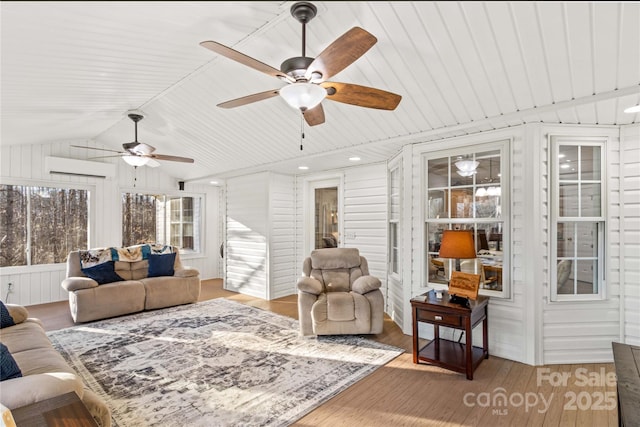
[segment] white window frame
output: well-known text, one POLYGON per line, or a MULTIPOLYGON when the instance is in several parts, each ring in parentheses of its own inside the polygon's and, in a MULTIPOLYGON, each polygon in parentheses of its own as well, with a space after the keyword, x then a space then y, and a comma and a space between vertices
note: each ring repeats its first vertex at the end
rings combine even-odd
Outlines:
MULTIPOLYGON (((144 190, 136 188, 121 188, 119 193, 120 209, 120 214, 119 229, 122 234, 122 226, 123 210, 121 201, 123 193, 133 193, 157 196, 161 195, 167 198, 176 198, 191 197, 200 199, 200 207, 199 211, 194 207, 194 216, 193 225, 198 231, 194 231, 194 246, 200 250, 180 249, 181 260, 185 254, 184 259, 195 256, 203 255, 206 251, 205 244, 205 234, 204 223, 206 215, 206 194, 202 193, 173 192, 144 190), (196 214, 198 214, 198 218, 196 220, 196 214)), ((169 235, 168 231, 170 228, 170 220, 165 217, 171 214, 163 209, 161 213, 157 214, 163 219, 163 227, 157 233, 156 237, 162 239, 164 244, 170 245, 171 243, 167 236, 169 235)), ((124 240, 121 234, 120 243, 124 240)))
MULTIPOLYGON (((580 301, 594 301, 606 299, 606 282, 605 278, 606 264, 605 252, 607 229, 607 217, 606 152, 608 137, 578 137, 572 136, 550 135, 549 140, 549 159, 551 183, 550 216, 550 302, 580 301), (560 194, 559 163, 559 145, 568 146, 596 146, 601 148, 600 163, 600 215, 596 217, 584 217, 580 215, 575 217, 560 217, 560 210, 559 198, 560 194), (558 261, 557 240, 558 222, 581 222, 598 224, 597 240, 598 244, 597 259, 597 273, 596 277, 598 293, 588 294, 559 294, 557 287, 557 267, 558 261)), ((572 257, 560 257, 576 260, 581 259, 574 248, 574 253, 572 257)), ((569 181, 579 183, 586 181, 581 179, 580 170, 577 171, 578 179, 569 181)), ((581 207, 581 192, 578 190, 578 206, 581 207)), ((575 261, 572 266, 575 276, 577 267, 575 261)), ((595 180, 585 180, 591 185, 595 180)), ((587 257, 584 259, 591 259, 594 257, 587 257)))
POLYGON ((421 280, 426 284, 422 286, 438 289, 446 289, 447 285, 428 281, 428 276, 429 267, 427 222, 440 223, 465 223, 502 222, 502 290, 479 289, 479 294, 498 298, 509 299, 511 295, 511 235, 510 231, 511 225, 511 213, 510 209, 511 201, 510 192, 511 170, 510 139, 501 139, 481 144, 466 145, 448 149, 423 153, 421 161, 421 192, 422 198, 421 202, 422 246, 421 251, 422 269, 421 280), (500 155, 501 216, 499 221, 493 218, 471 219, 464 219, 452 222, 451 218, 436 219, 430 218, 427 211, 428 191, 428 160, 446 157, 463 156, 488 151, 499 151, 500 155))
POLYGON ((388 175, 388 232, 389 236, 388 247, 388 274, 400 280, 402 276, 402 259, 401 255, 402 241, 402 232, 400 224, 400 220, 402 217, 403 204, 402 191, 402 165, 401 158, 389 164, 388 175), (397 218, 393 217, 392 207, 394 197, 397 197, 398 209, 397 218), (393 183, 393 174, 397 173, 397 193, 394 192, 393 183), (393 268, 393 257, 394 247, 395 249, 397 258, 396 262, 397 272, 393 268), (393 240, 392 226, 395 226, 395 243, 393 240))
MULTIPOLYGON (((95 197, 96 189, 95 185, 81 183, 50 181, 40 180, 20 179, 2 178, 2 184, 9 185, 31 187, 44 187, 64 189, 70 189, 83 190, 88 192, 88 206, 87 243, 88 247, 86 249, 93 247, 95 236, 94 226, 95 222, 95 214, 96 210, 95 205, 95 197)), ((16 266, 7 266, 0 269, 3 273, 18 274, 37 271, 47 271, 52 266, 65 266, 66 262, 61 263, 43 264, 31 264, 16 266)))

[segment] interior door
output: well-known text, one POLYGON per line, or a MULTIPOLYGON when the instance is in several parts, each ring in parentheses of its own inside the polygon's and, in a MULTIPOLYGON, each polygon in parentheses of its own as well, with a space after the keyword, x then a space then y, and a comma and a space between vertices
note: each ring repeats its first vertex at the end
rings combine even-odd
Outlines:
POLYGON ((316 181, 310 181, 307 186, 306 197, 308 201, 305 211, 306 220, 305 235, 307 254, 316 249, 338 247, 342 246, 342 241, 341 236, 342 232, 341 191, 341 180, 338 178, 316 181))

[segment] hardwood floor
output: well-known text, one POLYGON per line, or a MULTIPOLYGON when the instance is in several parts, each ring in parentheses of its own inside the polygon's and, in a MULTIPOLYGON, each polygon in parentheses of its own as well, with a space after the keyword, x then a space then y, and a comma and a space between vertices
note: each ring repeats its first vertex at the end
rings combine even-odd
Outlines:
MULTIPOLYGON (((616 388, 613 364, 552 365, 535 367, 492 356, 481 364, 475 372, 473 381, 468 381, 464 375, 428 365, 414 365, 412 359, 412 337, 404 335, 398 326, 385 316, 384 333, 370 337, 375 340, 403 348, 406 352, 313 411, 293 425, 298 427, 325 426, 521 426, 617 426, 616 388)), ((207 280, 202 283, 201 299, 226 298, 297 319, 297 299, 294 295, 270 301, 266 301, 222 289, 222 280, 207 280)), ((64 301, 27 307, 31 317, 41 318, 47 330, 56 330, 74 325, 68 310, 68 303, 64 301)))

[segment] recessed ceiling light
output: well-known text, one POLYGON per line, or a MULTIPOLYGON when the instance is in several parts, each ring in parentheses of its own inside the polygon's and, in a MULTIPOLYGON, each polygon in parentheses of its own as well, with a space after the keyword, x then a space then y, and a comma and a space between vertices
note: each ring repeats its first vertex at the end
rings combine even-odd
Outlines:
POLYGON ((353 157, 349 157, 349 161, 356 162, 361 160, 361 158, 357 156, 351 156, 353 157))
POLYGON ((570 165, 568 164, 563 164, 560 166, 562 169, 566 169, 570 167, 570 165))
POLYGON ((558 158, 563 158, 567 156, 563 153, 560 153, 558 156, 558 158))
POLYGON ((626 113, 636 113, 640 112, 640 104, 634 106, 626 108, 624 111, 626 113))
POLYGON ((298 166, 298 169, 301 170, 307 170, 310 168, 307 166, 298 166))
POLYGON ((213 180, 215 181, 210 181, 210 184, 213 185, 218 185, 219 183, 220 182, 213 180))

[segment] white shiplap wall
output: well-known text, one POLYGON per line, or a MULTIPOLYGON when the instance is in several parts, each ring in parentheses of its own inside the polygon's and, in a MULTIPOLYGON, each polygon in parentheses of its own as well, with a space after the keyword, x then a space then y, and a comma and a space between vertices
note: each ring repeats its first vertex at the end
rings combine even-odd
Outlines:
MULTIPOLYGON (((525 160, 524 127, 514 128, 449 139, 437 142, 414 144, 411 148, 411 170, 405 172, 411 180, 411 201, 404 201, 405 210, 411 207, 411 263, 402 267, 411 269, 411 283, 407 285, 405 273, 405 285, 411 287, 411 295, 417 295, 425 292, 424 283, 424 248, 423 235, 424 231, 423 198, 424 168, 423 155, 429 152, 476 146, 478 151, 488 144, 495 144, 507 140, 509 148, 505 154, 510 174, 508 181, 503 179, 504 190, 510 199, 509 213, 511 220, 510 270, 503 272, 503 276, 511 288, 508 296, 504 298, 492 297, 489 304, 489 345, 491 354, 510 359, 529 363, 533 363, 527 353, 526 319, 535 315, 530 314, 532 309, 525 296, 527 289, 535 285, 532 280, 533 275, 530 269, 539 268, 539 265, 527 265, 524 260, 531 256, 530 250, 531 244, 523 239, 523 230, 528 228, 527 218, 522 217, 530 212, 530 206, 524 204, 524 199, 528 199, 529 194, 523 194, 525 181, 523 164, 525 160)), ((412 325, 410 304, 407 298, 403 327, 405 334, 411 334, 412 325)), ((432 327, 421 325, 421 337, 428 338, 433 334, 432 327)), ((474 345, 481 345, 481 334, 474 334, 474 345)))
POLYGON ((291 175, 287 175, 271 173, 269 183, 269 246, 268 250, 269 256, 269 299, 274 299, 297 293, 295 286, 296 281, 295 248, 296 235, 295 222, 295 178, 291 175))
POLYGON ((269 173, 261 173, 228 179, 226 183, 226 249, 225 253, 226 267, 225 288, 231 290, 263 299, 268 299, 268 253, 267 249, 268 235, 268 203, 269 173))
POLYGON ((359 249, 360 254, 367 259, 370 275, 377 277, 381 280, 383 295, 387 295, 386 283, 387 269, 387 232, 388 224, 387 219, 388 193, 386 164, 376 164, 351 168, 344 171, 344 215, 344 227, 343 246, 359 249))
POLYGON ((613 360, 611 342, 620 340, 620 238, 621 234, 620 225, 620 154, 619 129, 614 127, 593 127, 565 125, 541 126, 536 143, 539 147, 543 182, 542 188, 543 200, 547 213, 544 218, 543 231, 547 251, 540 265, 543 274, 545 287, 542 326, 542 359, 540 363, 548 364, 609 362, 613 360), (607 161, 606 180, 606 216, 607 220, 605 278, 605 297, 598 301, 550 302, 550 262, 549 257, 550 245, 555 244, 556 239, 549 235, 551 217, 549 210, 552 183, 549 170, 549 140, 552 135, 562 135, 574 137, 600 137, 609 139, 604 149, 607 161))
MULTIPOLYGON (((93 142, 81 141, 74 142, 67 141, 28 145, 0 145, 0 182, 27 185, 78 185, 91 189, 91 217, 92 223, 89 235, 91 247, 119 246, 121 242, 121 217, 120 193, 134 188, 141 191, 151 191, 177 194, 177 179, 164 174, 162 166, 156 168, 140 167, 135 170, 119 159, 104 160, 116 164, 116 178, 107 179, 51 174, 44 173, 44 157, 51 156, 70 158, 87 158, 87 151, 70 147, 73 144, 103 148, 93 142)), ((13 283, 13 292, 9 294, 8 302, 26 305, 37 304, 67 299, 67 293, 61 288, 60 283, 65 277, 66 264, 52 264, 27 267, 7 267, 0 269, 0 292, 3 299, 7 296, 8 284, 13 283)), ((203 253, 193 257, 184 257, 183 263, 199 270, 202 278, 219 278, 217 264, 211 261, 216 252, 211 252, 219 238, 215 227, 206 227, 206 223, 217 222, 217 191, 215 187, 186 184, 185 192, 204 194, 206 203, 205 238, 203 253)))
POLYGON ((620 292, 624 299, 624 304, 621 308, 621 320, 623 327, 622 336, 623 342, 634 345, 640 345, 640 125, 630 125, 621 127, 621 144, 620 148, 621 170, 620 196, 622 205, 620 222, 622 231, 620 235, 621 253, 620 292))

